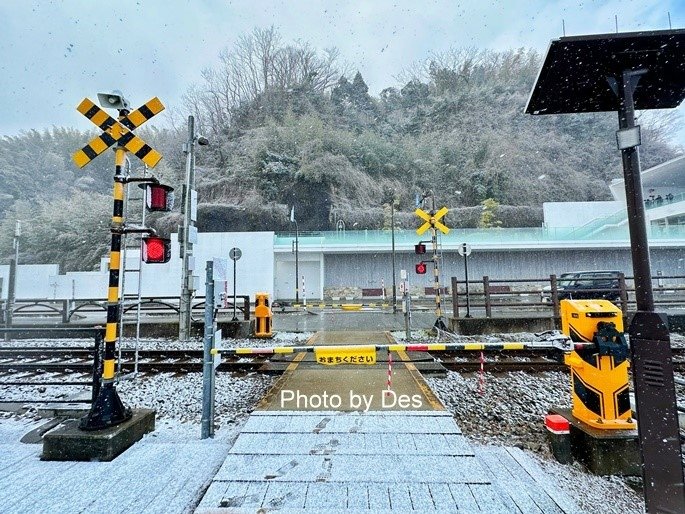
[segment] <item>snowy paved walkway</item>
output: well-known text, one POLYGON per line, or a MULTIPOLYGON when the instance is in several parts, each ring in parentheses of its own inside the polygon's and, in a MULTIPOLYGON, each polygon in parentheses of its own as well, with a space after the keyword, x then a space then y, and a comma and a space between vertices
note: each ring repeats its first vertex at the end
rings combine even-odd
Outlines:
POLYGON ((474 451, 448 412, 442 411, 386 412, 341 412, 255 411, 243 428, 225 461, 198 507, 197 513, 274 511, 283 512, 405 512, 532 513, 559 514, 581 512, 572 500, 549 484, 533 461, 516 449, 486 448, 474 451))
POLYGON ((199 441, 199 426, 178 424, 170 425, 159 422, 155 431, 111 462, 40 462, 41 444, 24 444, 20 442, 21 437, 39 424, 27 424, 13 420, 0 420, 0 510, 4 513, 77 513, 81 512, 106 513, 174 513, 191 512, 227 454, 230 445, 226 439, 199 441))

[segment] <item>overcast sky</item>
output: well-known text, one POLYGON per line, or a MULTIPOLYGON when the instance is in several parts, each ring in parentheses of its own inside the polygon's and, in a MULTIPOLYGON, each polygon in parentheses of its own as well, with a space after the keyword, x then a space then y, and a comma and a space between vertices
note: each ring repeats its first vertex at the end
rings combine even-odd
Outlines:
MULTIPOLYGON (((601 1, 581 0, 425 1, 415 0, 353 0, 347 1, 303 0, 122 0, 115 2, 79 0, 0 0, 0 18, 3 22, 0 37, 0 135, 13 135, 22 130, 69 126, 86 129, 91 125, 74 108, 85 95, 96 101, 96 92, 121 88, 134 107, 157 95, 169 108, 180 107, 180 98, 190 85, 200 81, 200 70, 216 63, 219 50, 232 45, 239 35, 257 27, 277 26, 285 41, 300 39, 320 48, 334 46, 340 49, 343 59, 361 72, 375 96, 385 87, 397 85, 394 77, 411 62, 421 60, 434 51, 467 46, 499 50, 529 46, 544 52, 550 39, 562 36, 562 18, 568 35, 614 32, 616 13, 620 31, 667 29, 669 10, 673 28, 685 28, 685 0, 619 0, 601 1)), ((685 128, 676 140, 685 147, 685 128)))

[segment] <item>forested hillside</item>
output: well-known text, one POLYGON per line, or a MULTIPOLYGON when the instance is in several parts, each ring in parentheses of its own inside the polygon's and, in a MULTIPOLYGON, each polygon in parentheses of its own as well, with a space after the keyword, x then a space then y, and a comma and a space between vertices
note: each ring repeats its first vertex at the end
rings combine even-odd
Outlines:
MULTIPOLYGON (((609 200, 608 181, 621 176, 620 155, 615 146, 616 113, 534 117, 522 114, 542 58, 533 50, 521 49, 499 52, 460 48, 408 66, 396 87, 385 88, 378 97, 371 95, 362 75, 341 62, 335 49, 320 51, 304 43, 283 43, 276 29, 255 30, 221 55, 217 67, 203 71, 203 81, 189 89, 182 109, 172 110, 171 126, 138 131, 166 157, 153 172, 180 189, 184 172, 185 116, 194 113, 199 129, 212 144, 197 149, 197 185, 200 201, 199 228, 211 231, 289 230, 288 211, 294 205, 300 230, 330 230, 342 219, 348 229, 381 228, 384 222, 383 205, 395 198, 400 226, 414 227, 413 211, 416 194, 431 189, 440 205, 450 206, 449 225, 455 227, 478 226, 485 204, 500 226, 540 226, 542 201, 609 200)), ((22 262, 59 262, 65 270, 92 268, 106 252, 111 200, 112 157, 109 151, 79 171, 69 157, 93 135, 65 127, 42 133, 34 131, 0 139, 0 258, 10 255, 14 220, 23 219, 22 262)), ((647 168, 677 155, 668 142, 669 118, 645 114, 642 118, 642 165, 647 168)), ((153 221, 161 229, 174 232, 180 216, 176 211, 153 221)), ((141 165, 132 157, 132 171, 138 174, 141 165)))

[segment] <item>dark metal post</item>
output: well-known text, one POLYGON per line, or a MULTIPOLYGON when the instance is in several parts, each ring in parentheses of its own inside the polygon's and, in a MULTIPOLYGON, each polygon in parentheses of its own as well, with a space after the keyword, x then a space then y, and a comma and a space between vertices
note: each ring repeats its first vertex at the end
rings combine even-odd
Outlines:
POLYGON ((101 352, 104 339, 104 331, 100 329, 96 329, 94 340, 93 368, 92 385, 92 402, 94 404, 99 394, 100 387, 101 365, 101 352))
MULTIPOLYGON (((16 284, 19 261, 19 242, 21 234, 21 222, 16 219, 14 237, 13 241, 14 253, 14 258, 10 260, 8 292, 6 323, 6 327, 11 327, 13 321, 12 317, 16 295, 16 284)), ((5 340, 8 340, 8 334, 5 332, 5 340)))
POLYGON ((452 296, 453 318, 459 318, 459 314, 458 291, 458 284, 457 277, 452 276, 451 279, 452 296))
POLYGON ((621 309, 624 316, 627 314, 628 306, 628 297, 626 285, 625 274, 621 272, 618 279, 619 282, 620 296, 621 309))
MULTIPOLYGON (((635 283, 635 292, 638 311, 653 311, 654 307, 646 219, 642 191, 640 171, 639 151, 637 146, 621 149, 624 174, 629 229, 631 242, 631 252, 635 283)), ((618 113, 620 129, 631 129, 635 127, 635 116, 633 98, 633 93, 642 72, 624 71, 622 77, 617 78, 620 106, 618 113)))
POLYGON ((491 317, 491 308, 490 295, 489 276, 483 276, 484 300, 485 298, 485 309, 486 317, 489 318, 491 317))
POLYGON ((550 282, 551 288, 550 293, 551 299, 553 306, 553 315, 555 319, 560 318, 560 308, 558 294, 558 285, 557 276, 553 273, 550 277, 550 282))
MULTIPOLYGON (((624 173, 633 270, 634 274, 637 311, 629 328, 630 346, 637 411, 640 446, 643 462, 643 479, 646 511, 651 513, 664 512, 685 512, 685 490, 670 339, 666 315, 654 313, 654 306, 646 223, 641 183, 639 153, 637 146, 621 149, 624 173)), ((633 93, 643 70, 623 72, 621 77, 616 77, 618 98, 620 102, 619 117, 620 130, 635 128, 633 93)))

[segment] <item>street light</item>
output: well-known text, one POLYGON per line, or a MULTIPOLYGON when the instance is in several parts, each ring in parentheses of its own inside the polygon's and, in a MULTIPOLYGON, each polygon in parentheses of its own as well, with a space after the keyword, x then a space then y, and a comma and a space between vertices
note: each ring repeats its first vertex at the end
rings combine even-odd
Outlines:
POLYGON ((290 218, 290 222, 295 224, 295 239, 294 243, 295 263, 295 303, 299 304, 299 290, 298 286, 299 268, 299 231, 297 222, 295 216, 294 205, 291 209, 290 218))

